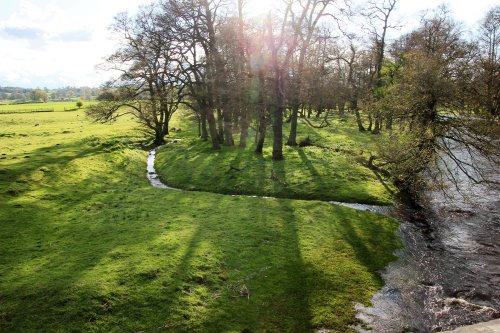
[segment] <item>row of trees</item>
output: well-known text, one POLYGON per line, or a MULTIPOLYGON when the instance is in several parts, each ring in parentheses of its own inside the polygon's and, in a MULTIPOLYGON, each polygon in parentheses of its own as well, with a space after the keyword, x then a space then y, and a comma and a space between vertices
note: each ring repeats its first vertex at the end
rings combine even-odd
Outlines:
POLYGON ((297 145, 298 119, 314 117, 324 120, 322 125, 327 125, 329 114, 335 110, 343 117, 348 111, 355 117, 360 131, 370 131, 375 134, 385 130, 391 132, 391 140, 380 153, 394 173, 404 182, 436 160, 438 150, 446 152, 458 163, 449 146, 450 141, 465 143, 472 153, 477 150, 492 152, 491 145, 499 113, 500 81, 498 48, 499 36, 500 7, 493 8, 486 17, 475 40, 467 40, 459 24, 453 21, 445 7, 441 7, 422 18, 420 26, 392 43, 388 43, 388 32, 395 27, 390 21, 399 0, 368 0, 358 14, 352 11, 347 0, 284 0, 275 15, 269 14, 262 18, 246 19, 244 0, 227 3, 222 0, 161 0, 142 8, 136 16, 118 15, 113 25, 114 32, 121 37, 122 45, 107 61, 108 67, 121 73, 115 81, 108 83, 100 97, 103 102, 88 111, 90 115, 101 121, 108 121, 124 114, 132 113, 155 134, 155 144, 162 144, 168 132, 168 121, 181 104, 187 105, 199 119, 201 139, 211 140, 214 149, 235 144, 234 136, 239 136, 239 146, 246 146, 250 126, 256 129, 256 152, 261 154, 268 128, 272 124, 274 161, 283 159, 282 144, 297 145), (283 133, 283 121, 290 121, 290 133, 283 133), (349 21, 360 22, 353 26, 349 21))
POLYGON ((84 100, 91 100, 96 98, 100 90, 99 88, 83 87, 67 87, 52 89, 47 88, 39 89, 31 89, 16 87, 0 87, 0 100, 5 100, 21 102, 40 101, 45 102, 49 100, 57 101, 68 100, 72 100, 76 98, 84 100))

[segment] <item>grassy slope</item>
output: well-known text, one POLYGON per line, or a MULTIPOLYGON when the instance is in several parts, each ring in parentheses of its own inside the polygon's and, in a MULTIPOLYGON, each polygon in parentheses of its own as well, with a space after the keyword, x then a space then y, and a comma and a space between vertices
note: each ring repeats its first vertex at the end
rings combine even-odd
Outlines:
MULTIPOLYGON (((200 142, 188 123, 183 124, 184 131, 175 134, 183 141, 160 148, 156 164, 157 170, 164 181, 175 187, 204 190, 220 193, 245 194, 260 194, 285 198, 315 199, 388 205, 392 203, 393 187, 382 182, 380 177, 362 164, 374 149, 375 142, 370 134, 358 132, 353 120, 343 121, 332 119, 332 126, 324 129, 315 129, 304 124, 299 126, 298 138, 302 139, 309 136, 314 143, 331 149, 312 147, 299 148, 284 146, 285 161, 275 162, 271 160, 272 149, 268 144, 262 157, 254 153, 253 136, 249 140, 250 144, 245 150, 235 147, 225 147, 220 151, 214 153, 209 142, 200 142)), ((271 132, 267 140, 271 140, 271 132)))
POLYGON ((145 177, 145 160, 147 153, 133 146, 138 139, 126 121, 111 125, 88 125, 81 112, 0 115, 0 271, 0 332, 94 332, 175 331, 240 332, 245 329, 254 332, 304 332, 316 327, 330 327, 336 332, 347 332, 354 321, 353 304, 357 302, 367 303, 375 290, 381 287, 381 281, 376 272, 393 259, 392 252, 400 244, 394 235, 397 225, 394 221, 379 215, 313 201, 242 198, 205 193, 169 191, 150 187, 145 177))

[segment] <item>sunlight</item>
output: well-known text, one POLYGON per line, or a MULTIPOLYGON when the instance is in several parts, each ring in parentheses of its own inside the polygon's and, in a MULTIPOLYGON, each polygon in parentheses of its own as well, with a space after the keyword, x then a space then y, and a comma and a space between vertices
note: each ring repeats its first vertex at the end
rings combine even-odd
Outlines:
POLYGON ((245 0, 244 13, 250 17, 254 18, 266 16, 270 11, 273 12, 277 10, 281 3, 281 1, 259 0, 245 0))

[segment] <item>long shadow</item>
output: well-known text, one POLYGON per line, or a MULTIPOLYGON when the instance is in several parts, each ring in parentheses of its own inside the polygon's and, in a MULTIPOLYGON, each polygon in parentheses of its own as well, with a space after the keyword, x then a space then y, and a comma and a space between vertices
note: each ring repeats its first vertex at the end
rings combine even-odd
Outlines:
MULTIPOLYGON (((160 177, 164 182, 166 184, 178 188, 184 188, 188 190, 192 190, 192 188, 186 188, 181 186, 183 182, 189 184, 193 184, 193 177, 199 177, 199 175, 204 173, 212 158, 213 158, 212 154, 207 154, 205 151, 209 149, 208 144, 204 146, 195 146, 197 150, 195 151, 187 151, 186 150, 184 154, 180 154, 167 161, 166 162, 166 167, 160 164, 156 169, 160 177), (179 164, 178 160, 183 160, 185 159, 192 159, 188 163, 192 168, 190 173, 184 175, 184 179, 180 179, 178 183, 169 181, 169 177, 168 173, 163 170, 168 170, 169 166, 174 163, 179 164), (201 150, 203 153, 196 153, 201 150)), ((168 150, 169 146, 168 145, 161 148, 162 149, 168 150)), ((187 144, 183 142, 179 144, 187 144)), ((162 154, 160 152, 157 156, 162 154)), ((171 153, 168 155, 172 155, 171 153)))
POLYGON ((286 275, 289 279, 286 293, 292 302, 289 306, 293 307, 291 311, 295 312, 297 317, 291 326, 289 331, 294 332, 298 332, 311 331, 313 328, 311 323, 312 315, 309 302, 309 294, 311 290, 310 280, 312 276, 318 284, 322 280, 320 274, 316 274, 311 266, 305 264, 301 249, 298 232, 299 232, 298 220, 294 213, 294 208, 291 200, 280 200, 278 202, 283 209, 290 213, 282 222, 282 232, 286 239, 287 245, 288 259, 285 267, 286 275))
POLYGON ((313 164, 308 158, 306 154, 303 149, 298 149, 298 154, 303 163, 309 171, 310 173, 316 181, 317 185, 320 187, 325 187, 325 183, 322 181, 322 177, 313 164))
POLYGON ((397 194, 389 187, 381 176, 380 173, 375 170, 372 170, 375 176, 378 180, 391 195, 394 196, 397 194))
MULTIPOLYGON (((44 184, 51 186, 45 189, 39 184, 21 183, 23 191, 12 194, 1 194, 2 208, 0 212, 0 232, 2 240, 0 247, 0 298, 3 304, 0 308, 0 331, 28 331, 36 327, 43 331, 44 323, 47 317, 62 318, 49 330, 66 330, 68 325, 97 320, 101 316, 105 316, 111 303, 119 303, 111 296, 103 296, 100 288, 82 282, 102 261, 110 260, 110 255, 118 248, 132 248, 143 245, 145 240, 154 239, 157 231, 152 228, 142 228, 139 237, 131 237, 137 227, 141 228, 139 206, 134 215, 127 216, 124 211, 128 189, 115 184, 111 192, 109 186, 113 177, 124 180, 129 176, 127 170, 102 170, 104 175, 95 175, 80 182, 64 182, 48 171, 44 184), (34 190, 49 193, 49 197, 30 194, 34 190), (105 176, 106 172, 113 173, 108 180, 105 176), (82 183, 93 185, 88 187, 82 183)), ((27 174, 41 167, 56 167, 64 169, 73 159, 108 153, 101 147, 82 147, 77 142, 53 147, 51 155, 37 158, 36 154, 48 150, 44 148, 32 152, 33 158, 10 165, 0 180, 4 187, 20 180, 27 174), (69 150, 72 154, 62 155, 69 150)), ((170 195, 171 202, 175 202, 175 197, 170 195)), ((151 190, 147 187, 148 197, 151 190)))
MULTIPOLYGON (((242 165, 242 156, 246 153, 244 149, 236 148, 236 153, 234 154, 235 147, 230 147, 231 151, 234 155, 232 159, 230 160, 228 164, 225 164, 225 168, 227 165, 227 171, 225 172, 225 176, 232 179, 241 179, 249 177, 249 172, 248 165, 242 165)), ((248 194, 248 190, 247 192, 246 189, 238 187, 234 187, 235 194, 248 194)))
POLYGON ((286 159, 281 161, 272 161, 271 179, 273 180, 274 192, 281 196, 285 197, 291 194, 287 192, 288 186, 285 164, 286 166, 286 159))
MULTIPOLYGON (((384 267, 390 262, 397 259, 395 255, 387 256, 383 254, 393 253, 393 251, 401 246, 399 239, 394 236, 397 228, 395 223, 390 223, 388 218, 377 213, 365 212, 370 216, 364 222, 357 219, 348 218, 335 224, 335 228, 339 231, 345 240, 350 244, 352 249, 355 251, 356 259, 376 275, 382 285, 382 281, 377 271, 384 267)), ((348 210, 351 208, 341 207, 335 207, 339 210, 348 210)))
POLYGON ((255 179, 256 184, 258 189, 263 189, 264 187, 265 182, 265 178, 269 176, 265 173, 267 172, 266 162, 263 156, 256 154, 253 156, 254 163, 256 166, 256 175, 258 175, 255 179))
MULTIPOLYGON (((269 214, 270 207, 266 204, 262 210, 251 212, 245 216, 241 216, 225 225, 226 232, 238 234, 238 246, 230 243, 218 244, 226 249, 222 253, 227 254, 219 259, 227 264, 228 278, 227 285, 229 290, 221 296, 231 299, 228 305, 226 300, 216 301, 210 306, 204 322, 200 327, 210 327, 217 331, 265 331, 305 332, 310 330, 309 323, 310 314, 307 304, 307 297, 304 293, 302 274, 303 270, 299 249, 294 237, 293 226, 286 221, 275 222, 269 214), (238 254, 229 249, 233 247, 238 248, 238 254), (242 227, 240 223, 250 223, 242 227)), ((287 219, 293 220, 293 214, 291 210, 287 219)), ((256 198, 247 200, 264 200, 256 198)))

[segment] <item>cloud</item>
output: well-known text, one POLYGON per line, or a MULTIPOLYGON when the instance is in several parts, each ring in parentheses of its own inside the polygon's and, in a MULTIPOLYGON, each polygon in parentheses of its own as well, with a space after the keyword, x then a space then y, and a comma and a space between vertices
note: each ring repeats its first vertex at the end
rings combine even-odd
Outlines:
POLYGON ((11 27, 7 26, 0 29, 0 34, 8 38, 13 39, 26 39, 30 40, 43 38, 44 31, 40 29, 32 27, 11 27))
POLYGON ((46 44, 47 40, 47 33, 42 29, 34 27, 12 26, 5 26, 4 28, 0 27, 0 41, 4 46, 6 41, 19 41, 28 42, 27 46, 31 49, 43 49, 46 44))
MULTIPOLYGON (((114 15, 121 11, 129 10, 134 11, 139 4, 148 3, 152 0, 124 0, 118 1, 89 0, 83 1, 51 0, 20 0, 17 5, 8 7, 10 13, 2 13, 0 21, 0 85, 7 85, 31 87, 59 87, 65 85, 81 86, 79 85, 98 86, 117 73, 102 71, 96 71, 95 65, 103 62, 103 58, 112 53, 116 48, 116 41, 110 39, 110 33, 107 28, 112 23, 114 15)), ((1 4, 2 10, 6 10, 1 4)))
POLYGON ((77 30, 73 31, 68 31, 60 33, 53 37, 52 39, 56 41, 67 42, 87 42, 92 40, 92 34, 90 31, 84 30, 77 30))

